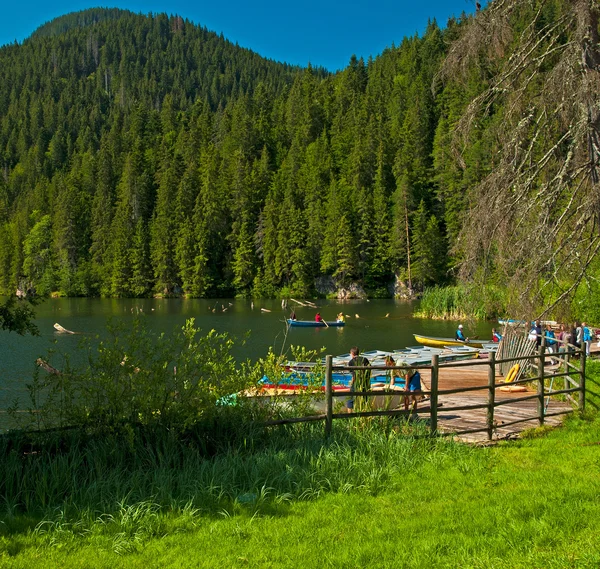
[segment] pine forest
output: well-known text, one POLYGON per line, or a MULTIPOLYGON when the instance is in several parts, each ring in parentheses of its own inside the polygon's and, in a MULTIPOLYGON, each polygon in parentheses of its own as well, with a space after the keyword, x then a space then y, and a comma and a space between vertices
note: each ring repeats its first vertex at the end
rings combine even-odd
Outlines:
POLYGON ((538 303, 569 302, 585 287, 595 291, 598 249, 600 139, 598 5, 592 0, 496 0, 474 15, 452 19, 442 27, 432 20, 422 36, 409 37, 367 61, 351 56, 346 68, 336 73, 313 67, 300 68, 269 60, 179 16, 141 15, 114 9, 95 9, 63 16, 39 28, 26 42, 0 47, 0 295, 30 288, 40 295, 138 297, 159 295, 196 297, 316 295, 357 285, 373 298, 397 294, 400 284, 410 290, 460 283, 471 288, 499 286, 538 303))

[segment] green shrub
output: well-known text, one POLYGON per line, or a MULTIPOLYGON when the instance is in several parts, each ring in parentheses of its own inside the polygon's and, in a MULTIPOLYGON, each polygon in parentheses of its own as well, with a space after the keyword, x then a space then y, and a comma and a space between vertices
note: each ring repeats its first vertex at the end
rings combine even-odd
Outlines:
POLYGON ((222 414, 224 407, 216 404, 223 398, 255 386, 262 376, 259 368, 246 362, 238 366, 231 352, 235 341, 225 333, 218 333, 213 329, 203 336, 190 319, 178 332, 171 334, 157 334, 149 331, 143 318, 137 317, 128 329, 122 324, 108 325, 109 338, 93 348, 89 342, 83 348, 88 352, 86 365, 74 367, 67 358, 61 366, 61 373, 43 375, 38 370, 29 389, 32 412, 27 416, 30 424, 20 424, 24 428, 48 429, 68 426, 102 429, 126 425, 143 425, 184 430, 200 422, 211 422, 216 414, 222 414))

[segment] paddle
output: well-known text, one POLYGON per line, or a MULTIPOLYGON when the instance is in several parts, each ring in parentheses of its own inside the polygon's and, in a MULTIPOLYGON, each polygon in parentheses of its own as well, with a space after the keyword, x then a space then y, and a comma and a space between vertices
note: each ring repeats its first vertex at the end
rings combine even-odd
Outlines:
POLYGON ((322 320, 326 327, 328 328, 329 326, 325 319, 322 320))

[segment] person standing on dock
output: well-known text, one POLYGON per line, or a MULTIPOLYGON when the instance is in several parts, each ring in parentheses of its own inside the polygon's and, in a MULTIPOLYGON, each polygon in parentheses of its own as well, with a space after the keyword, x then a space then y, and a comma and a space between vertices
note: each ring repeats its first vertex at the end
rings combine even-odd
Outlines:
MULTIPOLYGON (((356 391, 367 391, 370 387, 370 370, 352 370, 352 379, 350 385, 351 398, 346 402, 347 412, 352 412, 354 408, 354 398, 352 394, 356 391)), ((350 351, 351 360, 348 363, 348 367, 365 367, 370 365, 369 361, 365 356, 360 356, 358 347, 354 346, 350 351)), ((367 401, 367 397, 363 397, 360 403, 363 403, 362 407, 366 406, 363 402, 367 401)))
POLYGON ((418 401, 421 396, 421 380, 420 371, 413 369, 408 369, 406 375, 405 391, 406 395, 404 397, 404 409, 408 410, 410 401, 412 400, 412 411, 413 413, 417 411, 418 401))
POLYGON ((585 345, 586 356, 590 357, 592 338, 592 334, 589 328, 586 323, 587 322, 582 322, 581 326, 582 330, 582 341, 583 339, 582 349, 585 345))
MULTIPOLYGON (((386 387, 394 387, 396 380, 402 378, 402 374, 401 374, 399 369, 396 368, 391 370, 386 371, 386 387)), ((384 361, 386 367, 395 367, 395 360, 391 355, 387 355, 384 361)))
POLYGON ((542 329, 541 324, 539 320, 536 320, 534 324, 534 329, 536 337, 536 345, 538 349, 541 345, 542 339, 542 329))

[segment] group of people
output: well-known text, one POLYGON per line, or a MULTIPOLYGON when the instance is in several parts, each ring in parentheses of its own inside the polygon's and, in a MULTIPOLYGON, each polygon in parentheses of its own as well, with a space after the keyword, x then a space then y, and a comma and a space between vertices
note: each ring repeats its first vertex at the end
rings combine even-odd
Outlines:
POLYGON ((533 324, 528 336, 529 340, 536 341, 538 348, 542 343, 542 338, 545 338, 545 345, 548 353, 564 353, 570 351, 569 344, 578 348, 585 347, 586 355, 589 356, 591 351, 591 345, 594 338, 594 331, 584 322, 578 323, 577 321, 570 325, 560 324, 557 333, 551 324, 546 324, 545 330, 538 319, 533 324))
MULTIPOLYGON (((345 320, 344 314, 341 311, 336 317, 336 321, 339 322, 344 322, 345 320)), ((315 316, 315 322, 322 322, 324 321, 322 317, 318 311, 315 316)))
MULTIPOLYGON (((337 316, 336 318, 337 322, 344 322, 345 320, 344 314, 341 311, 337 316)), ((317 312, 315 316, 315 322, 324 322, 324 320, 320 313, 321 312, 317 312)), ((290 320, 297 320, 296 312, 293 309, 289 317, 290 320)))
MULTIPOLYGON (((395 361, 392 356, 388 355, 385 359, 385 366, 392 367, 390 381, 390 387, 395 386, 397 380, 403 379, 404 389, 404 409, 408 410, 410 404, 412 401, 412 412, 417 410, 418 401, 421 397, 422 393, 421 382, 421 377, 418 370, 410 368, 404 363, 397 366, 395 361)), ((352 378, 350 386, 350 393, 370 390, 370 371, 367 369, 352 370, 352 378)), ((365 368, 370 366, 369 360, 365 357, 360 355, 358 347, 354 346, 350 351, 351 360, 347 363, 349 368, 365 368)), ((351 394, 351 398, 346 401, 346 407, 348 412, 352 412, 354 408, 354 398, 351 394)))
MULTIPOLYGON (((529 341, 535 341, 538 347, 541 346, 543 337, 545 340, 545 345, 548 353, 560 353, 569 351, 569 344, 578 348, 585 346, 586 351, 586 355, 590 356, 591 346, 594 336, 594 331, 584 322, 580 323, 576 322, 571 325, 560 324, 557 332, 552 324, 546 324, 544 328, 539 319, 533 322, 528 335, 529 341)), ((469 338, 465 336, 461 323, 456 330, 455 339, 462 342, 468 342, 469 338)), ((499 342, 502 338, 501 334, 494 328, 492 330, 492 342, 499 342)))

